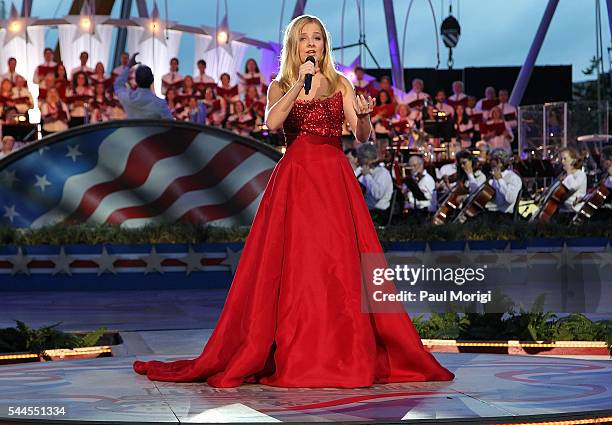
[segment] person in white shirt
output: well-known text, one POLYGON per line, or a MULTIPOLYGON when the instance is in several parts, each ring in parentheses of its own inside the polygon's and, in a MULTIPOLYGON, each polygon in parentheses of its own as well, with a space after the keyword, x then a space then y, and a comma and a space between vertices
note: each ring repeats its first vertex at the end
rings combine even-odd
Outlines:
POLYGON ((481 128, 482 137, 488 144, 491 149, 501 148, 512 154, 512 149, 511 142, 515 139, 511 128, 508 122, 504 120, 501 110, 497 105, 490 110, 490 117, 486 122, 483 129, 481 128), (496 132, 495 126, 499 126, 503 127, 503 131, 500 133, 496 132))
POLYGON ((401 186, 406 199, 404 207, 407 209, 416 210, 422 212, 422 213, 433 212, 437 209, 437 197, 435 191, 435 182, 433 178, 424 168, 424 162, 422 157, 414 155, 409 158, 408 164, 411 174, 410 178, 414 179, 417 183, 418 187, 424 195, 426 199, 422 200, 416 199, 414 195, 405 183, 401 186))
POLYGON ((489 184, 495 189, 495 200, 487 204, 486 209, 490 211, 512 214, 522 186, 522 181, 521 177, 509 168, 512 160, 511 154, 503 149, 493 149, 490 154, 491 173, 493 177, 489 180, 489 184))
POLYGON ((500 109, 504 118, 512 129, 516 128, 518 124, 517 108, 513 106, 508 103, 509 98, 509 94, 508 90, 504 89, 499 89, 499 104, 498 106, 500 109))
POLYGON ((457 181, 461 181, 471 194, 475 193, 486 181, 486 177, 482 171, 476 168, 478 164, 478 160, 469 150, 461 150, 455 155, 456 161, 457 177, 457 181))
MULTIPOLYGON (((53 61, 54 51, 48 47, 44 49, 44 62, 37 67, 33 76, 33 83, 40 84, 49 73, 54 74, 57 66, 57 63, 53 61)), ((43 84, 40 88, 46 88, 43 84)))
POLYGON ((612 146, 607 146, 602 149, 600 160, 600 165, 603 171, 607 174, 606 178, 604 182, 605 186, 609 189, 612 189, 612 146))
POLYGON ((170 71, 162 77, 162 94, 166 95, 165 94, 167 89, 172 86, 174 88, 178 90, 180 87, 183 80, 183 76, 179 72, 179 59, 175 57, 170 60, 170 71))
POLYGON ((2 137, 2 146, 0 152, 0 159, 1 159, 7 156, 17 149, 15 149, 15 140, 13 136, 7 136, 9 135, 2 137))
POLYGON ((62 131, 68 129, 68 123, 70 119, 70 114, 67 106, 60 98, 56 87, 50 87, 47 91, 45 100, 41 104, 40 108, 41 110, 41 116, 43 124, 42 128, 44 133, 48 134, 53 132, 62 131))
POLYGON ((416 78, 412 80, 412 89, 408 92, 403 101, 403 102, 408 104, 412 110, 417 105, 421 106, 423 101, 430 99, 430 95, 424 92, 424 84, 422 79, 416 78))
POLYGON ((356 152, 359 165, 355 170, 355 174, 359 182, 365 189, 365 199, 369 209, 378 213, 388 212, 393 191, 393 182, 390 172, 380 163, 377 164, 378 160, 378 152, 376 146, 372 143, 363 143, 357 148, 356 152))
POLYGON ((484 105, 486 103, 495 103, 496 97, 496 91, 494 87, 488 86, 485 90, 485 97, 479 100, 478 101, 475 106, 475 111, 483 113, 483 119, 484 121, 488 120, 490 115, 491 107, 484 105))
POLYGON ((122 73, 124 69, 128 68, 127 64, 128 64, 129 60, 129 56, 127 52, 122 52, 120 58, 120 65, 114 68, 112 72, 113 76, 117 76, 121 74, 122 73))
POLYGON ((448 98, 448 102, 454 109, 458 104, 462 104, 464 107, 467 106, 467 96, 464 92, 464 85, 462 81, 454 81, 452 84, 452 88, 453 94, 448 98))
POLYGON ((0 75, 0 80, 7 79, 12 82, 11 83, 15 84, 18 77, 24 78, 21 75, 16 72, 16 68, 17 62, 16 58, 12 57, 10 57, 7 62, 8 67, 8 71, 0 75))
POLYGON ((586 174, 582 169, 583 159, 576 149, 568 147, 560 149, 559 153, 564 173, 558 178, 562 183, 571 193, 560 208, 560 212, 577 212, 582 208, 583 204, 582 200, 586 194, 587 184, 587 178, 586 174))
POLYGON ((205 60, 201 59, 197 61, 198 75, 194 76, 193 80, 196 87, 200 84, 216 84, 215 80, 209 75, 206 72, 207 65, 205 60))
POLYGON ((76 73, 81 72, 85 73, 85 75, 89 78, 90 75, 94 73, 93 69, 87 66, 87 61, 88 63, 89 56, 88 52, 84 51, 82 52, 81 52, 79 57, 80 61, 80 66, 75 67, 71 71, 71 81, 73 80, 76 73))
POLYGON ((448 105, 446 102, 446 94, 444 90, 441 89, 436 92, 435 99, 436 102, 434 106, 437 110, 445 113, 447 117, 451 117, 452 118, 455 112, 452 106, 448 105))
POLYGON ((16 80, 15 85, 12 89, 12 98, 15 102, 15 107, 21 115, 25 113, 34 106, 32 95, 26 86, 26 80, 21 76, 19 74, 16 80))

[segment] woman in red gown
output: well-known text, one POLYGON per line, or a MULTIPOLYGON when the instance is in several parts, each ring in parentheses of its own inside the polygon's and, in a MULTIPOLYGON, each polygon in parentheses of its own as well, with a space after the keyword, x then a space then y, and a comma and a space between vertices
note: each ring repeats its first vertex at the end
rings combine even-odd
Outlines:
POLYGON ((454 376, 423 348, 420 338, 404 309, 378 313, 362 309, 362 257, 370 253, 382 255, 382 249, 354 172, 340 146, 343 121, 348 120, 358 141, 367 141, 371 131, 370 115, 375 101, 356 95, 350 82, 334 68, 328 34, 318 17, 302 16, 293 20, 286 29, 279 77, 269 86, 266 122, 272 131, 284 127, 288 149, 273 171, 257 211, 220 318, 203 351, 197 358, 164 363, 157 361, 135 361, 134 370, 152 380, 178 382, 205 381, 213 387, 235 387, 247 382, 282 387, 366 387, 376 383, 453 380, 454 376), (306 96, 303 87, 306 74, 313 74, 311 92, 306 96), (316 65, 304 59, 314 55, 316 65))

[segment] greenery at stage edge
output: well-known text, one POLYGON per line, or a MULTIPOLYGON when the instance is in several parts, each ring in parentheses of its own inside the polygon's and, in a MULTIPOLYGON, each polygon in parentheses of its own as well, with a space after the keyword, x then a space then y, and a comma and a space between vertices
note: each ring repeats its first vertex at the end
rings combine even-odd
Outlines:
POLYGON ((31 353, 35 353, 48 360, 49 356, 46 354, 46 350, 57 349, 70 349, 84 347, 91 347, 96 345, 106 332, 106 328, 102 327, 90 333, 83 335, 79 335, 63 332, 56 329, 61 323, 57 323, 49 326, 45 326, 38 329, 34 329, 30 327, 23 322, 15 320, 17 326, 10 328, 6 328, 0 329, 0 352, 5 353, 26 352, 31 353))
MULTIPOLYGON (((108 225, 97 226, 83 225, 58 225, 36 229, 16 229, 9 227, 0 227, 0 245, 60 245, 83 244, 87 245, 108 244, 155 244, 162 243, 193 244, 223 242, 243 242, 248 235, 249 227, 235 227, 227 228, 186 224, 161 224, 135 229, 131 229, 108 225)), ((397 225, 377 229, 380 240, 384 242, 405 241, 445 241, 468 240, 524 240, 534 238, 543 238, 612 237, 612 222, 602 221, 585 223, 579 226, 570 226, 566 224, 550 223, 545 225, 522 222, 515 223, 511 221, 505 222, 484 217, 464 224, 451 224, 436 226, 416 222, 397 225)))
POLYGON ((497 307, 487 307, 493 311, 505 311, 505 313, 492 313, 487 311, 481 312, 477 311, 475 303, 461 310, 449 303, 445 313, 431 313, 428 319, 424 319, 423 315, 412 317, 413 322, 421 337, 425 339, 450 339, 464 341, 504 341, 508 340, 529 341, 605 341, 609 352, 612 356, 612 321, 608 320, 594 321, 579 313, 570 314, 563 317, 559 317, 551 312, 544 311, 545 298, 544 294, 537 297, 530 309, 526 310, 521 306, 517 307, 508 297, 498 294, 497 299, 497 307))

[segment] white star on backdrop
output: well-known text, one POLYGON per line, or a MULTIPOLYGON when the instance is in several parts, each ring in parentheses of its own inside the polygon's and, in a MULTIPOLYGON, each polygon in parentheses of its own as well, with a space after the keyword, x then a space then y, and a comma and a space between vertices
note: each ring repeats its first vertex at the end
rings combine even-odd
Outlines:
POLYGON ((237 251, 233 251, 228 247, 226 247, 226 257, 220 264, 224 265, 228 265, 233 276, 234 275, 238 266, 243 249, 237 251))
POLYGON ((98 264, 98 276, 99 276, 108 271, 109 273, 117 274, 113 263, 117 260, 117 256, 113 255, 109 255, 105 246, 103 246, 101 255, 97 260, 93 260, 98 264))
POLYGON ((12 188, 12 186, 15 182, 20 181, 16 176, 16 171, 14 170, 8 171, 10 170, 6 170, 2 172, 2 176, 1 180, 2 184, 9 187, 10 188, 12 188))
POLYGON ((0 20, 0 26, 6 29, 6 33, 5 38, 3 44, 5 46, 12 40, 16 38, 21 38, 26 40, 26 35, 27 27, 32 23, 38 19, 30 17, 21 17, 14 4, 13 4, 11 8, 10 14, 8 19, 4 20, 0 20))
POLYGON ((79 150, 79 146, 78 144, 74 146, 68 146, 68 152, 65 156, 71 158, 73 162, 76 162, 77 157, 83 155, 79 150))
POLYGON ((232 48, 231 43, 234 41, 238 41, 244 37, 245 33, 234 32, 229 30, 227 13, 222 20, 218 28, 206 26, 201 26, 205 31, 213 37, 205 51, 205 52, 219 48, 224 49, 232 57, 232 48), (220 38, 225 38, 225 42, 221 42, 220 38))
POLYGON ((189 246, 189 250, 187 255, 178 259, 185 264, 186 272, 187 275, 194 271, 201 271, 203 266, 202 267, 201 261, 204 257, 204 255, 195 252, 192 246, 189 246))
POLYGON ((16 212, 16 208, 14 204, 10 207, 4 206, 5 212, 4 217, 7 218, 13 223, 15 217, 20 215, 20 214, 16 212))
POLYGON ((73 260, 73 258, 67 255, 66 255, 64 247, 62 246, 59 254, 55 261, 55 266, 53 271, 53 275, 60 273, 65 273, 70 276, 72 275, 70 266, 73 260))
POLYGON ((159 15, 159 10, 155 1, 149 18, 130 18, 139 24, 144 30, 140 42, 141 43, 151 38, 159 40, 162 44, 166 44, 165 32, 168 27, 172 27, 175 23, 175 21, 168 21, 161 19, 159 15))
POLYGON ((84 2, 79 15, 73 15, 65 16, 64 19, 70 23, 76 26, 73 42, 75 42, 84 35, 88 35, 100 42, 102 42, 98 31, 97 30, 97 26, 105 22, 109 18, 106 16, 99 16, 92 14, 92 13, 89 7, 89 2, 84 2))
POLYGON ((25 274, 29 276, 30 272, 28 268, 28 265, 30 261, 29 257, 23 253, 22 247, 18 247, 17 255, 11 260, 8 260, 13 264, 13 268, 11 272, 11 276, 16 274, 21 273, 25 274))
POLYGON ((46 187, 52 185, 52 183, 48 180, 46 175, 40 176, 35 174, 36 182, 34 185, 35 187, 39 187, 42 193, 43 192, 45 191, 46 187))
POLYGON ((145 270, 145 274, 148 274, 150 272, 159 272, 160 274, 164 274, 162 263, 164 257, 160 255, 156 252, 156 248, 153 244, 150 254, 140 258, 146 262, 145 270))

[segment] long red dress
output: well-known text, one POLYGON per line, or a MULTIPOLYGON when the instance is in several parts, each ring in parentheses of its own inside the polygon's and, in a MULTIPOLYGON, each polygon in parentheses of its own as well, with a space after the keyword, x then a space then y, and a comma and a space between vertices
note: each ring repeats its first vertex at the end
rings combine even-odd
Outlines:
POLYGON ((406 311, 391 313, 363 313, 361 306, 362 281, 360 259, 363 253, 382 253, 382 249, 354 172, 341 148, 340 139, 344 119, 342 96, 339 92, 328 98, 309 101, 297 100, 284 124, 289 144, 286 153, 274 169, 257 211, 220 318, 202 353, 196 358, 165 363, 154 361, 134 363, 134 370, 152 380, 178 382, 205 381, 213 387, 234 387, 246 382, 283 387, 365 387, 375 383, 453 380, 454 374, 442 367, 424 347, 406 311))

